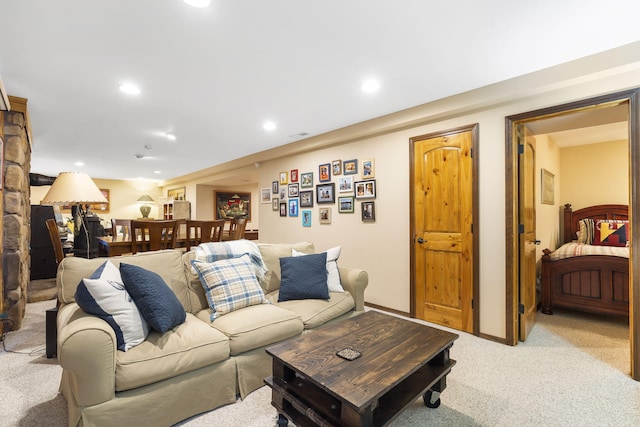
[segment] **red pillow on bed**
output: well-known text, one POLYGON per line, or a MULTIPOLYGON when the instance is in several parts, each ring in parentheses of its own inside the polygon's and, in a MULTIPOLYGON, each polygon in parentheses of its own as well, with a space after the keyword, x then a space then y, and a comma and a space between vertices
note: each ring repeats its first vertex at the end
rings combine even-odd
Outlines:
POLYGON ((612 246, 624 247, 628 245, 627 235, 628 221, 616 220, 597 220, 595 226, 595 233, 593 241, 593 245, 612 246))

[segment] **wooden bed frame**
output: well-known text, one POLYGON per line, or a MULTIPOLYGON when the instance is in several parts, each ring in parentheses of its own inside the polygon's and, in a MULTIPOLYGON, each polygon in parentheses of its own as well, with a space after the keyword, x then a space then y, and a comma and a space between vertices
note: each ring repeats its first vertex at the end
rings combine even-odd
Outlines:
MULTIPOLYGON (((580 256, 552 261, 550 255, 552 251, 544 249, 541 261, 542 313, 553 314, 552 307, 560 307, 599 314, 629 316, 629 259, 615 256, 595 255, 580 256)), ((564 206, 563 239, 562 244, 575 240, 580 220, 586 218, 628 220, 628 205, 598 205, 572 211, 570 203, 564 206)))

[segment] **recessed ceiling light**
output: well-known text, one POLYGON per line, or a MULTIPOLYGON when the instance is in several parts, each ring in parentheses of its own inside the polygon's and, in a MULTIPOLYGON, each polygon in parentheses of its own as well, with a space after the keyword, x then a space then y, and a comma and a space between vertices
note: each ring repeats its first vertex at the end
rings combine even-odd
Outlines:
POLYGON ((155 174, 159 174, 163 173, 159 170, 156 170, 152 172, 155 174))
POLYGON ((166 133, 165 136, 168 139, 172 141, 175 141, 176 140, 176 136, 175 135, 170 133, 166 133))
POLYGON ((183 0, 185 3, 193 7, 202 8, 209 6, 211 2, 210 0, 183 0))
POLYGON ((364 92, 370 93, 379 90, 380 86, 380 84, 377 80, 373 79, 368 79, 362 84, 361 89, 364 92))
POLYGON ((276 125, 275 123, 271 121, 268 121, 264 123, 263 128, 266 130, 271 131, 276 129, 276 125))
POLYGON ((80 161, 78 161, 73 164, 76 166, 82 167, 85 166, 85 163, 80 161))
POLYGON ((141 91, 138 86, 135 85, 131 83, 124 83, 119 86, 119 88, 122 92, 133 95, 137 95, 141 93, 141 91))

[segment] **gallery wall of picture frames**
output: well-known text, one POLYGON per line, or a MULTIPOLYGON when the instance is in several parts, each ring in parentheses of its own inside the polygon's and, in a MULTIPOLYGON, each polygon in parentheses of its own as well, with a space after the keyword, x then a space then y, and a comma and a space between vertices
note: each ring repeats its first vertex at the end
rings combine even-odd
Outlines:
POLYGON ((378 191, 375 176, 375 158, 366 159, 332 160, 318 164, 317 171, 301 171, 297 169, 292 169, 280 172, 277 178, 272 181, 271 188, 261 188, 261 203, 271 203, 273 212, 278 212, 280 217, 300 217, 302 227, 312 227, 312 218, 317 217, 318 224, 331 224, 332 216, 332 205, 337 205, 337 214, 353 214, 359 211, 361 221, 367 223, 375 222, 375 201, 378 191), (317 209, 317 215, 311 210, 315 205, 317 209), (360 203, 360 209, 355 205, 360 203))

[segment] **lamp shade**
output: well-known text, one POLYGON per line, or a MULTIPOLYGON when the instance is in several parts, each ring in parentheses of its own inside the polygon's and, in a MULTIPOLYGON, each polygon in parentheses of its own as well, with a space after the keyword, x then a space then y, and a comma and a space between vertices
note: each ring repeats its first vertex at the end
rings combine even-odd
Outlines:
POLYGON ((154 202, 154 200, 148 195, 142 195, 137 201, 137 202, 144 203, 150 202, 154 202))
POLYGON ((41 202, 42 205, 65 204, 108 203, 108 201, 90 177, 85 172, 61 172, 58 176, 41 202))

